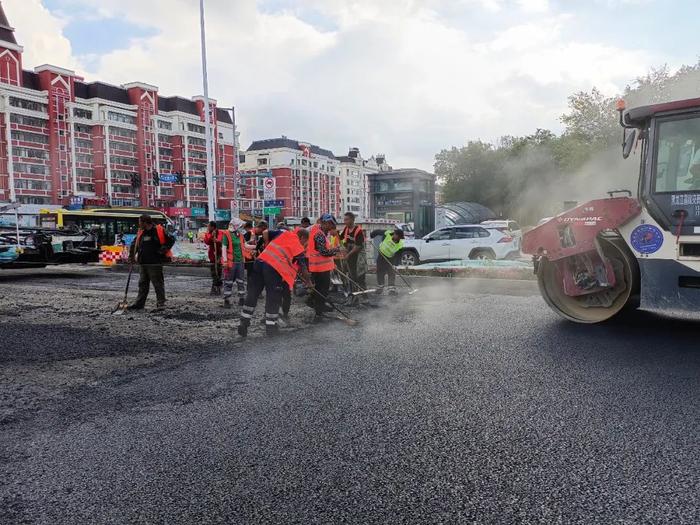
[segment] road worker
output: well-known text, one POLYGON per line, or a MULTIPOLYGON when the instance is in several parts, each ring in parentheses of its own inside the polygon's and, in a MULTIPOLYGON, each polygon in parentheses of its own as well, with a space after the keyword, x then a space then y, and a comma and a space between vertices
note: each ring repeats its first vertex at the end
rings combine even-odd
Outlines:
POLYGON ((270 242, 255 261, 248 283, 248 287, 245 303, 242 310, 237 334, 246 338, 259 296, 265 289, 265 322, 267 335, 275 335, 279 332, 278 319, 284 291, 292 288, 298 273, 310 287, 310 279, 307 269, 307 263, 305 255, 305 249, 310 235, 306 230, 290 231, 277 230, 271 237, 270 242))
POLYGON ((221 233, 215 221, 210 221, 207 227, 207 230, 204 236, 204 243, 208 248, 208 257, 210 264, 210 270, 212 281, 210 295, 215 296, 221 295, 222 280, 221 275, 221 258, 222 256, 221 233))
POLYGON ((307 217, 303 217, 301 220, 300 228, 309 229, 311 226, 311 222, 309 218, 307 217))
POLYGON ((389 295, 396 295, 397 291, 395 286, 396 270, 394 266, 397 253, 404 247, 404 232, 398 228, 394 230, 388 230, 384 233, 384 237, 379 247, 379 253, 377 259, 377 278, 378 286, 377 293, 382 294, 384 289, 385 277, 388 276, 388 291, 389 295))
POLYGON ((309 240, 306 252, 309 270, 311 274, 315 292, 311 291, 309 305, 314 308, 316 315, 315 321, 319 322, 325 312, 330 311, 330 307, 325 304, 329 292, 331 281, 331 274, 335 267, 334 256, 345 251, 341 246, 331 250, 327 234, 336 227, 336 219, 332 214, 328 213, 321 216, 317 224, 312 227, 309 232, 309 240))
POLYGON ((224 292, 224 308, 231 308, 231 298, 233 290, 233 282, 237 284, 238 300, 239 306, 243 306, 246 293, 244 271, 245 257, 247 250, 242 228, 243 222, 238 218, 233 218, 230 222, 228 228, 222 232, 221 239, 224 292))
POLYGON ((151 282, 155 290, 157 301, 156 310, 164 308, 166 300, 164 284, 163 263, 169 261, 172 256, 171 248, 176 240, 168 234, 162 225, 153 223, 153 219, 148 215, 143 214, 139 219, 139 228, 135 239, 130 248, 129 259, 130 264, 138 263, 140 267, 139 289, 136 301, 127 308, 131 310, 140 310, 144 308, 148 295, 151 282))
MULTIPOLYGON (((355 224, 355 215, 351 211, 344 214, 344 227, 340 235, 341 242, 347 251, 345 259, 345 266, 352 281, 350 289, 356 292, 366 290, 366 279, 367 265, 365 247, 365 238, 364 233, 361 227, 355 224), (356 289, 359 285, 360 289, 356 289)), ((351 302, 358 302, 355 296, 351 302)))

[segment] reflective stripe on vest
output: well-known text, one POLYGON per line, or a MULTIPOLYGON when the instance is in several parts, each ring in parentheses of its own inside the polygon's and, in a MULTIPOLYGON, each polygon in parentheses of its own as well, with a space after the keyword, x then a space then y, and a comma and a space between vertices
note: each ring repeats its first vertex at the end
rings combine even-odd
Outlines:
MULTIPOLYGON (((235 262, 235 258, 234 253, 232 236, 230 230, 227 229, 222 231, 222 240, 224 235, 227 239, 227 267, 231 268, 235 262)), ((248 258, 247 256, 249 252, 245 247, 245 242, 243 234, 239 233, 238 236, 240 244, 240 249, 242 254, 243 260, 239 262, 245 262, 248 258)), ((252 259, 252 255, 250 258, 252 259)))
MULTIPOLYGON (((328 271, 332 271, 335 269, 335 265, 333 257, 324 256, 319 253, 315 246, 315 236, 320 231, 320 226, 314 225, 310 231, 306 254, 308 259, 309 271, 313 273, 320 273, 328 271)), ((329 243, 327 238, 324 234, 326 249, 329 249, 329 243)))
POLYGON ((288 285, 292 289, 294 285, 294 281, 298 272, 297 266, 293 261, 294 257, 304 252, 304 249, 295 233, 286 231, 270 242, 263 252, 259 255, 258 260, 266 263, 273 267, 288 285))

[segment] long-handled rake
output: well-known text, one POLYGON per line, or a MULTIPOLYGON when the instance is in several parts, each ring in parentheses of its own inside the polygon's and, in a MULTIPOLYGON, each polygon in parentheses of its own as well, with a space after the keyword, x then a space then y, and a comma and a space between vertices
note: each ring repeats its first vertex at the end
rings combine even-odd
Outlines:
POLYGON ((350 326, 357 326, 360 322, 354 319, 353 319, 340 309, 326 297, 313 287, 308 288, 322 299, 324 300, 324 303, 328 304, 337 312, 344 318, 341 320, 350 326))
POLYGON ((412 295, 418 292, 418 289, 413 288, 410 282, 400 273, 399 273, 397 269, 389 259, 380 251, 377 251, 380 255, 393 269, 396 274, 397 274, 410 290, 407 295, 412 295))
POLYGON ((355 281, 348 275, 337 269, 336 270, 342 277, 346 279, 360 291, 350 293, 351 296, 356 296, 376 293, 377 290, 375 288, 371 288, 367 289, 363 287, 355 281))
POLYGON ((123 301, 119 302, 116 308, 112 311, 112 315, 117 313, 122 314, 128 309, 128 294, 130 283, 131 278, 133 271, 134 264, 130 262, 128 275, 123 301))

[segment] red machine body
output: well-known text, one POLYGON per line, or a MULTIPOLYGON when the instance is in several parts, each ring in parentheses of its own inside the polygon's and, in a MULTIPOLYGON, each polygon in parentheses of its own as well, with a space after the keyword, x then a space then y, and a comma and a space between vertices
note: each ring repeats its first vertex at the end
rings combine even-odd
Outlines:
POLYGON ((567 296, 574 297, 594 294, 602 290, 616 288, 618 278, 612 263, 602 252, 598 244, 598 236, 605 231, 614 231, 642 212, 637 200, 630 197, 618 197, 591 201, 559 215, 525 234, 523 240, 523 252, 533 254, 536 271, 541 257, 556 265, 562 289, 567 296))

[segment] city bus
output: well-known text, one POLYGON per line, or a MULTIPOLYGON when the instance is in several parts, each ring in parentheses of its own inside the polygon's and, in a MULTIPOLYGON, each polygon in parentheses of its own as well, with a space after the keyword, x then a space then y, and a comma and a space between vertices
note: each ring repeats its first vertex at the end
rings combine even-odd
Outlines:
POLYGON ((155 224, 171 225, 171 220, 161 211, 145 208, 115 207, 101 207, 88 209, 72 210, 65 209, 53 210, 41 210, 39 216, 40 226, 45 229, 89 232, 96 237, 95 241, 98 246, 109 246, 117 244, 121 236, 136 235, 139 217, 145 214, 151 216, 155 224))

